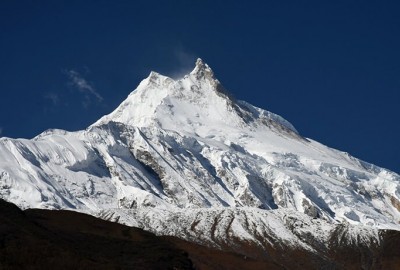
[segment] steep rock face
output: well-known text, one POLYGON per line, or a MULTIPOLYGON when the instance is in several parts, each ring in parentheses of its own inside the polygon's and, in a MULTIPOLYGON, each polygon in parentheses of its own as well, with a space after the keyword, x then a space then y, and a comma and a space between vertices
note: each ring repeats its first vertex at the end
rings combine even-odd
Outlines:
MULTIPOLYGON (((316 219, 329 225, 329 230, 334 230, 336 225, 344 222, 373 228, 370 235, 373 240, 377 228, 399 229, 400 176, 394 173, 359 160, 346 153, 332 149, 310 139, 303 138, 289 122, 277 115, 233 98, 221 85, 208 65, 198 60, 193 71, 178 81, 153 72, 128 97, 115 111, 103 117, 84 131, 70 132, 59 130, 49 130, 30 140, 0 138, 0 197, 12 202, 23 208, 74 209, 100 215, 105 210, 117 213, 123 209, 135 216, 145 210, 153 217, 159 211, 166 211, 161 215, 167 220, 174 220, 185 214, 200 213, 210 219, 230 219, 238 207, 240 213, 257 213, 255 225, 268 227, 263 220, 277 209, 279 213, 302 213, 301 217, 295 216, 294 220, 316 219), (224 209, 222 217, 211 209, 224 209)), ((136 225, 161 234, 167 234, 168 226, 148 225, 131 221, 129 225, 136 225)), ((316 250, 305 237, 295 241, 299 247, 309 250, 316 250)), ((257 238, 275 232, 273 226, 268 232, 258 235, 254 230, 250 232, 252 243, 257 243, 257 238)), ((202 231, 181 236, 196 241, 202 231)), ((238 233, 235 229, 253 225, 241 222, 234 226, 232 234, 238 233)), ((311 241, 321 244, 329 240, 325 234, 322 238, 311 241)), ((216 235, 205 242, 218 245, 216 239, 221 236, 216 235)), ((216 229, 211 225, 205 228, 210 233, 216 229)), ((353 230, 354 235, 359 235, 360 230, 353 230)), ((282 235, 274 241, 284 241, 282 235)))

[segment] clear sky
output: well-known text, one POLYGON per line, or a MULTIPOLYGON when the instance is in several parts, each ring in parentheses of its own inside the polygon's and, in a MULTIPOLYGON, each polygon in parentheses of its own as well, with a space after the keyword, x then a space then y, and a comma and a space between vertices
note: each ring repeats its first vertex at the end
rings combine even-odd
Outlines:
POLYGON ((200 57, 212 67, 217 77, 234 96, 285 117, 305 136, 383 167, 400 172, 399 116, 400 92, 400 1, 154 1, 30 1, 2 0, 0 4, 0 94, 0 136, 31 138, 50 127, 71 130, 83 129, 105 114, 110 112, 153 70, 175 78, 192 69, 196 58, 200 57))

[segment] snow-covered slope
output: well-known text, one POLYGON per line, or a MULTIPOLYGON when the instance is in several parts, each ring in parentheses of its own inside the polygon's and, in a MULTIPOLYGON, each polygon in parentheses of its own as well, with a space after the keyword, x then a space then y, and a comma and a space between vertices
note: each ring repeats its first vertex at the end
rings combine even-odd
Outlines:
POLYGON ((256 217, 254 222, 272 230, 265 220, 279 213, 299 213, 302 220, 315 218, 333 230, 335 225, 342 223, 378 228, 400 229, 400 176, 394 173, 357 159, 346 153, 338 151, 301 136, 289 122, 277 115, 231 97, 215 77, 211 69, 199 59, 193 71, 178 81, 153 72, 128 97, 115 111, 103 117, 84 131, 70 132, 59 130, 49 130, 31 140, 0 138, 0 197, 24 208, 67 208, 90 212, 98 216, 115 211, 120 216, 127 216, 120 212, 133 213, 141 218, 144 211, 163 218, 151 220, 146 224, 131 221, 131 225, 138 225, 161 234, 165 233, 166 221, 187 214, 188 223, 194 215, 214 216, 214 209, 219 209, 226 215, 234 215, 235 211, 256 217), (162 226, 156 222, 164 222, 162 226))

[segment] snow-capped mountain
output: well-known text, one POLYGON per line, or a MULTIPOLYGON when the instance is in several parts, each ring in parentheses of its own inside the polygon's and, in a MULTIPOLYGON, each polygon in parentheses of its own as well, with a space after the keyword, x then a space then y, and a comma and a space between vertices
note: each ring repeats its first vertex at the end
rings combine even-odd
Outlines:
POLYGON ((236 237, 258 243, 260 237, 269 234, 275 241, 285 241, 312 250, 326 242, 341 225, 354 235, 369 234, 368 241, 379 241, 378 229, 400 229, 400 176, 304 137, 287 121, 278 115, 234 99, 214 76, 209 66, 198 59, 194 71, 177 81, 152 71, 116 110, 100 119, 84 131, 71 132, 50 129, 31 140, 0 138, 0 197, 23 208, 74 209, 127 224, 141 227, 159 234, 167 234, 222 247, 221 240, 236 237), (308 231, 316 240, 303 237, 308 231), (298 224, 308 224, 306 230, 298 224))

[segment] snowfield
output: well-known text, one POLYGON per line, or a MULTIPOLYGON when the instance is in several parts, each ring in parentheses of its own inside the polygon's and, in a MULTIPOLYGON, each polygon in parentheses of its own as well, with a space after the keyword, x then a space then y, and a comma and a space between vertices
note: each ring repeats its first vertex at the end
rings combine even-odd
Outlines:
POLYGON ((229 244, 232 238, 248 241, 261 247, 279 245, 295 246, 310 250, 326 248, 333 234, 348 242, 379 243, 379 229, 400 230, 400 175, 368 163, 304 137, 286 120, 275 114, 235 99, 226 91, 208 66, 199 59, 193 71, 178 81, 153 72, 113 111, 83 131, 71 132, 50 129, 31 140, 0 138, 0 197, 23 208, 71 209, 90 213, 99 217, 146 229, 158 234, 171 235, 221 248, 229 244))

